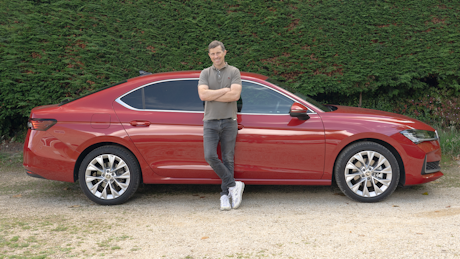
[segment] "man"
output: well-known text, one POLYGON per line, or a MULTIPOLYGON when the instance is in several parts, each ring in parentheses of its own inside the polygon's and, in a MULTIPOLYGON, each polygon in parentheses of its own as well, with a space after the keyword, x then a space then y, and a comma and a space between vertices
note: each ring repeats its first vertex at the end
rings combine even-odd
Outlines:
POLYGON ((234 180, 234 152, 237 133, 238 129, 237 116, 237 101, 240 97, 242 86, 240 72, 237 68, 228 65, 225 61, 225 56, 227 52, 222 42, 218 41, 212 41, 208 47, 208 54, 213 64, 212 66, 205 69, 201 72, 198 87, 198 92, 201 100, 205 102, 203 136, 205 159, 222 181, 221 188, 221 210, 229 210, 232 208, 236 209, 240 206, 244 189, 244 183, 234 180), (222 161, 218 158, 217 147, 220 141, 221 147, 222 161), (233 201, 230 207, 229 197, 233 201))

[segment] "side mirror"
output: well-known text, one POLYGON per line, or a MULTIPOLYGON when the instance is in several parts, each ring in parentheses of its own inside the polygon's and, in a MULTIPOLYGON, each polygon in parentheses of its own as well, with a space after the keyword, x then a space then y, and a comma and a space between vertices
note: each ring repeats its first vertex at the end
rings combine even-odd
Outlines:
POLYGON ((307 120, 310 118, 308 114, 307 115, 308 110, 306 107, 299 103, 293 103, 290 109, 290 113, 289 113, 291 117, 295 117, 299 119, 300 120, 307 120))

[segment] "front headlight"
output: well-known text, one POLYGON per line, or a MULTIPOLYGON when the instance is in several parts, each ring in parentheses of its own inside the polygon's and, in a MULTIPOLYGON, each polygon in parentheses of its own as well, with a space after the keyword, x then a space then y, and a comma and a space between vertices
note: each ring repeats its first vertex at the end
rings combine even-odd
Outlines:
POLYGON ((418 144, 422 142, 427 141, 438 140, 439 138, 437 131, 430 131, 413 129, 409 129, 407 130, 401 131, 400 133, 412 141, 413 143, 418 144))

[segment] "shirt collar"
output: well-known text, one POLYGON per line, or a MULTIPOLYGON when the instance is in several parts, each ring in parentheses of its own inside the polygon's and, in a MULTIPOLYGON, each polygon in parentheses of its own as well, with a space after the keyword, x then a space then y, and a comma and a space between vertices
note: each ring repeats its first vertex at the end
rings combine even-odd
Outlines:
MULTIPOLYGON (((227 67, 228 65, 228 64, 226 61, 225 64, 220 70, 221 70, 227 67)), ((213 63, 212 67, 214 70, 218 70, 214 65, 213 63)))

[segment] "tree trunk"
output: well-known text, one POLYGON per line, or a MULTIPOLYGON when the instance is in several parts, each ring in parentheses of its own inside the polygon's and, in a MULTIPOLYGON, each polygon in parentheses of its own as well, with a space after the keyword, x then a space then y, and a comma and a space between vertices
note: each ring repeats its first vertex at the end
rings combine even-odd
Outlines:
POLYGON ((358 107, 361 107, 362 105, 362 92, 360 92, 359 102, 358 107))

